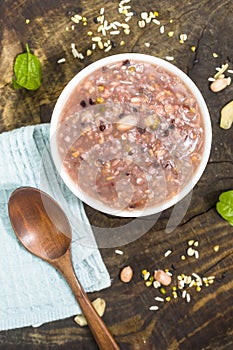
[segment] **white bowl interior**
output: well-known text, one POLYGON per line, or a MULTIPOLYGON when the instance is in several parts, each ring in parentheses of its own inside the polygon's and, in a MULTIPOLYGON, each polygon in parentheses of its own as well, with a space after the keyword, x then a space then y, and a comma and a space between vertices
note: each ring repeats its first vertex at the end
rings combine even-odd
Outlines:
POLYGON ((64 182, 73 193, 84 202, 95 209, 108 214, 125 217, 136 217, 150 215, 161 212, 166 209, 174 205, 186 196, 194 187, 199 180, 203 173, 207 164, 209 157, 211 148, 212 136, 212 131, 210 117, 207 106, 201 93, 192 80, 182 71, 174 65, 162 59, 148 55, 136 53, 124 53, 107 57, 99 60, 86 67, 77 74, 66 86, 59 97, 56 104, 51 118, 50 137, 51 152, 56 167, 64 182), (59 155, 56 139, 56 132, 60 117, 60 113, 75 87, 87 76, 98 69, 111 63, 128 60, 141 61, 160 66, 172 74, 178 76, 189 89, 196 99, 198 103, 203 120, 204 130, 204 147, 201 161, 191 180, 177 195, 163 203, 152 207, 147 207, 141 210, 116 210, 98 201, 84 193, 73 182, 63 168, 61 159, 59 155))

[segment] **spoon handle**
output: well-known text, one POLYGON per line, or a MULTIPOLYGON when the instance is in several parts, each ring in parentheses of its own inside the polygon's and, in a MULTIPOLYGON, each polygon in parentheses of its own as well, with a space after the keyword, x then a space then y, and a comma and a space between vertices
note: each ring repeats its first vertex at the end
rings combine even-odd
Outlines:
POLYGON ((59 270, 66 280, 70 286, 78 302, 83 314, 85 317, 92 334, 101 350, 120 350, 120 349, 107 327, 92 305, 87 295, 83 289, 76 276, 72 264, 70 254, 70 249, 68 249, 65 254, 61 257, 49 261, 55 268, 59 270))

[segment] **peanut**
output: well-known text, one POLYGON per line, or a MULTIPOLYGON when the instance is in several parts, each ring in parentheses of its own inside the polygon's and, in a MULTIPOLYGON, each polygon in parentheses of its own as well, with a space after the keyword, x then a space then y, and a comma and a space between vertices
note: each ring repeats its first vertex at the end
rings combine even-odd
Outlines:
POLYGON ((231 78, 229 77, 227 78, 219 78, 212 82, 210 86, 211 91, 214 92, 218 92, 224 89, 228 86, 229 86, 231 82, 231 78))
POLYGON ((156 270, 158 271, 154 271, 154 278, 163 285, 167 286, 171 284, 171 275, 170 277, 167 273, 162 270, 156 270))
POLYGON ((129 283, 132 279, 133 275, 133 270, 130 266, 126 266, 121 270, 120 275, 120 280, 125 283, 129 283))
POLYGON ((231 126, 233 122, 233 100, 232 100, 222 108, 221 112, 220 127, 224 129, 229 129, 231 126))
MULTIPOLYGON (((99 315, 101 317, 102 317, 104 313, 106 308, 106 304, 105 300, 101 298, 98 298, 93 301, 92 300, 92 304, 95 309, 99 315)), ((87 322, 85 317, 81 314, 76 316, 75 316, 74 320, 78 325, 82 327, 87 325, 87 322)))

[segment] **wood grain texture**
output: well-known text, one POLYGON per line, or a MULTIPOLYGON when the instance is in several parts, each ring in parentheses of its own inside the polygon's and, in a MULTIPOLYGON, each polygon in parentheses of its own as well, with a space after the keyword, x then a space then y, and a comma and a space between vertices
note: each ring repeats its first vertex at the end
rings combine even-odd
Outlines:
MULTIPOLYGON (((26 125, 49 121, 53 108, 60 93, 69 80, 84 67, 98 59, 115 53, 128 52, 148 53, 159 57, 174 56, 173 63, 187 73, 197 85, 204 96, 211 115, 213 131, 213 140, 210 158, 206 170, 190 196, 190 203, 179 225, 172 231, 166 230, 173 207, 163 212, 158 219, 151 217, 140 223, 141 235, 135 237, 134 226, 126 226, 134 220, 113 217, 100 213, 87 206, 85 208, 98 241, 109 229, 109 240, 115 232, 113 228, 121 226, 126 227, 127 234, 131 233, 133 237, 128 244, 116 247, 123 250, 124 255, 115 255, 114 248, 101 248, 102 255, 113 281, 111 287, 106 290, 90 295, 91 300, 99 296, 106 300, 107 307, 104 319, 114 337, 123 350, 229 350, 233 348, 233 305, 232 301, 233 285, 233 229, 216 213, 215 206, 220 193, 233 188, 233 153, 232 130, 223 130, 219 128, 220 108, 232 99, 233 93, 232 84, 222 92, 215 94, 210 91, 207 77, 214 76, 216 67, 228 62, 229 68, 233 69, 232 21, 233 1, 215 0, 187 0, 149 1, 132 0, 130 4, 137 14, 130 23, 132 33, 113 38, 117 46, 108 53, 98 50, 82 61, 73 58, 70 47, 71 41, 75 43, 78 50, 84 53, 90 46, 90 39, 87 35, 88 30, 97 31, 93 18, 98 15, 101 6, 105 8, 106 18, 110 21, 121 18, 118 13, 118 1, 34 0, 6 0, 0 2, 0 36, 0 132, 26 125), (204 288, 198 293, 192 290, 190 304, 181 298, 162 304, 159 310, 155 312, 149 310, 150 306, 155 304, 154 297, 159 294, 155 288, 146 288, 139 272, 145 268, 151 271, 156 268, 171 268, 172 264, 176 267, 174 275, 194 272, 205 275, 215 275, 217 280, 214 284, 204 288), (43 72, 43 83, 40 89, 34 92, 12 90, 11 85, 13 64, 15 56, 24 50, 26 41, 41 61, 43 72), (165 25, 165 33, 161 34, 158 26, 147 26, 143 29, 138 29, 137 22, 141 11, 158 11, 161 25, 165 25), (187 241, 193 238, 199 241, 199 260, 189 256, 184 262, 180 258, 187 248, 187 241), (77 11, 88 18, 88 27, 80 25, 73 30, 65 30, 72 27, 67 11, 77 11), (128 284, 123 284, 119 279, 120 268, 130 264, 134 270, 133 280, 128 284), (178 36, 186 32, 188 39, 184 44, 180 44, 178 36), (164 252, 170 248, 173 252, 168 258, 164 258, 164 252), (57 60, 63 57, 67 58, 65 64, 57 64, 57 60), (174 30, 174 36, 170 39, 166 33, 174 30), (216 244, 220 247, 217 253, 212 249, 216 244), (197 47, 195 53, 190 50, 191 46, 197 47), (125 40, 125 46, 120 46, 120 40, 125 40), (30 23, 26 25, 25 18, 30 18, 30 23), (212 57, 214 52, 218 54, 217 58, 212 57), (144 43, 150 43, 150 47, 146 47, 144 43)), ((39 328, 26 328, 0 332, 0 350, 63 349, 96 350, 97 348, 87 328, 79 328, 72 318, 44 325, 39 328)), ((122 236, 115 236, 115 244, 122 242, 122 236)))

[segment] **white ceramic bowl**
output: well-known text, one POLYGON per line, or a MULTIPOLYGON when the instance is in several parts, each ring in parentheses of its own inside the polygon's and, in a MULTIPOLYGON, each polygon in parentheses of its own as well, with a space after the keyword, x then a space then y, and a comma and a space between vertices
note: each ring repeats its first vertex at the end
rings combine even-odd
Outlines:
POLYGON ((136 53, 124 53, 107 57, 99 60, 86 67, 77 74, 66 86, 59 97, 56 104, 52 115, 51 122, 50 141, 52 156, 57 169, 61 176, 64 182, 73 193, 84 202, 95 209, 108 214, 125 217, 135 217, 151 215, 162 211, 174 205, 182 199, 192 190, 199 180, 204 171, 208 161, 211 148, 212 134, 211 123, 209 113, 203 97, 199 90, 192 80, 182 71, 172 64, 166 61, 156 57, 148 55, 136 53), (177 195, 166 201, 158 205, 151 207, 147 207, 141 210, 130 210, 125 209, 120 211, 109 207, 100 201, 89 196, 77 187, 62 167, 62 161, 59 154, 56 136, 61 110, 62 110, 66 102, 77 85, 87 76, 98 69, 111 63, 120 62, 126 60, 136 60, 149 63, 160 66, 172 74, 180 78, 197 100, 203 120, 204 130, 204 147, 201 161, 192 178, 182 190, 177 195))

